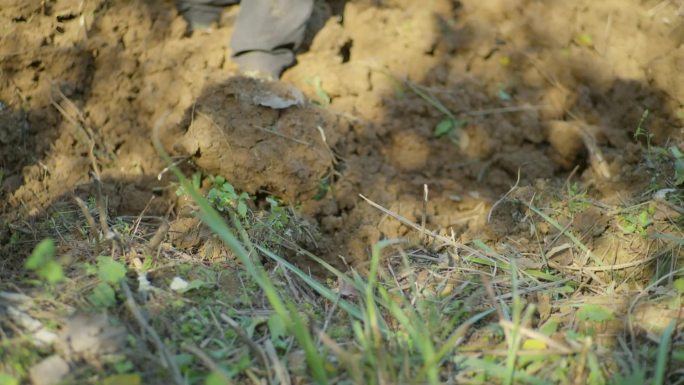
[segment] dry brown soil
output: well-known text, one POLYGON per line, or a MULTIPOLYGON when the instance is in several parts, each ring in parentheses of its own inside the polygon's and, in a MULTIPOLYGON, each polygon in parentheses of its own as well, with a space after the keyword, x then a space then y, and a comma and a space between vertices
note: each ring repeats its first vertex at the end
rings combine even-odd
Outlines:
MULTIPOLYGON (((684 123, 684 30, 678 2, 622 0, 591 1, 473 0, 318 1, 309 44, 282 79, 300 89, 311 102, 281 110, 257 105, 254 97, 271 89, 269 85, 238 77, 227 47, 237 8, 227 9, 217 27, 189 36, 171 1, 0 0, 0 216, 0 243, 8 242, 13 232, 23 231, 74 192, 85 198, 93 195, 93 159, 100 170, 111 215, 163 214, 177 201, 168 171, 158 178, 165 165, 152 146, 152 129, 159 124, 165 147, 179 158, 190 155, 195 169, 224 175, 235 186, 257 196, 279 195, 319 228, 325 240, 318 251, 334 260, 339 256, 363 266, 369 245, 381 238, 410 235, 411 231, 359 199, 359 193, 412 221, 420 222, 424 183, 429 187, 427 227, 460 237, 493 239, 513 230, 512 210, 497 210, 493 226, 485 226, 486 215, 492 204, 516 182, 541 188, 563 184, 569 176, 586 184, 593 198, 610 203, 626 201, 650 180, 639 164, 642 152, 633 135, 645 110, 650 111, 645 123, 655 143, 681 142, 684 123), (438 100, 465 123, 458 142, 433 136, 433 129, 445 116, 403 81, 438 100), (334 181, 323 199, 315 199, 324 178, 334 181), (587 157, 587 141, 595 150, 587 157)), ((177 204, 172 219, 182 214, 177 204)))

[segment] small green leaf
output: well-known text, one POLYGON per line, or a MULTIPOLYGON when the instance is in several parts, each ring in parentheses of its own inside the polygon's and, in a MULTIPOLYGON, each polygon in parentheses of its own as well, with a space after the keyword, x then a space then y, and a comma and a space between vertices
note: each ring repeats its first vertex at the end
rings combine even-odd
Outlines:
POLYGON ((223 375, 217 372, 212 372, 206 377, 205 381, 205 385, 227 385, 230 383, 227 378, 223 375))
POLYGON ((567 338, 574 341, 579 341, 585 338, 585 336, 584 335, 573 330, 567 330, 565 333, 566 338, 567 338))
POLYGON ((447 117, 440 121, 436 126, 434 130, 433 135, 436 137, 440 137, 449 134, 455 127, 455 123, 453 119, 447 117))
POLYGON ((224 183, 221 187, 221 189, 229 194, 231 198, 236 198, 237 196, 237 194, 234 187, 229 183, 224 183))
POLYGON ((126 359, 125 360, 119 361, 113 364, 114 368, 117 373, 122 374, 127 373, 133 371, 134 367, 133 363, 130 360, 126 359))
POLYGON ((199 172, 197 172, 193 174, 192 179, 192 185, 197 189, 199 189, 201 185, 201 173, 199 172))
POLYGON ((502 88, 503 89, 499 89, 498 94, 497 93, 499 99, 503 101, 508 101, 512 100, 512 98, 511 94, 502 88))
POLYGON ((321 80, 318 76, 313 79, 313 83, 315 90, 315 92, 322 105, 325 106, 329 105, 331 101, 331 99, 328 93, 323 89, 321 80))
POLYGON ((54 258, 56 252, 56 248, 55 244, 53 240, 48 238, 41 241, 34 249, 30 257, 26 260, 25 265, 26 268, 32 270, 36 270, 53 258, 54 258))
POLYGON ((206 283, 205 282, 201 280, 195 279, 190 282, 187 287, 183 289, 183 292, 186 292, 194 289, 198 289, 206 285, 206 283))
POLYGON ((282 337, 286 334, 286 326, 283 320, 277 314, 273 314, 268 320, 267 322, 272 339, 278 339, 282 337))
POLYGON ((154 261, 152 256, 150 255, 146 255, 143 261, 143 263, 141 269, 143 272, 147 272, 152 266, 154 261))
POLYGON ((650 214, 646 211, 641 211, 638 218, 639 224, 639 225, 643 227, 647 227, 651 222, 649 215, 650 214))
POLYGON ((637 228, 636 224, 631 221, 628 219, 626 219, 623 224, 622 229, 624 234, 631 234, 635 232, 637 228))
POLYGON ((673 283, 674 286, 678 294, 680 294, 680 295, 684 293, 684 278, 677 278, 673 283))
POLYGON ((674 163, 675 171, 675 185, 678 186, 684 184, 684 159, 678 159, 680 158, 676 159, 674 163))
POLYGON ((609 309, 597 304, 587 304, 582 306, 579 310, 577 315, 580 320, 588 321, 601 322, 607 321, 613 319, 613 312, 609 309))
POLYGON ((194 361, 194 357, 190 354, 186 353, 181 353, 174 356, 173 360, 176 364, 178 366, 181 368, 187 367, 191 365, 194 361))
POLYGON ((318 190, 315 196, 314 195, 314 200, 318 201, 324 198, 325 196, 331 188, 331 182, 330 177, 326 176, 319 181, 318 186, 318 190))
POLYGON ((552 318, 551 318, 540 328, 540 332, 547 337, 553 335, 558 329, 560 323, 558 319, 552 318))
POLYGON ((522 347, 523 349, 528 350, 545 350, 548 348, 547 344, 543 341, 536 339, 528 339, 523 342, 522 347))
POLYGON ((237 205, 237 211, 240 217, 244 218, 247 214, 247 206, 244 201, 240 200, 237 205))
POLYGON ((37 272, 40 277, 48 281, 48 283, 53 284, 64 280, 64 276, 62 266, 54 260, 50 260, 38 269, 37 272))
POLYGON ((581 33, 575 37, 575 42, 579 45, 589 47, 593 46, 593 38, 591 34, 587 33, 581 33))
POLYGON ((96 307, 103 308, 108 308, 116 304, 116 295, 113 289, 110 285, 105 282, 101 282, 98 286, 96 286, 88 297, 89 301, 96 307))
POLYGON ((98 264, 98 276, 104 281, 108 283, 115 284, 119 283, 126 275, 126 268, 121 262, 115 261, 110 257, 99 257, 98 264))
POLYGON ((216 176, 213 180, 213 184, 218 187, 222 186, 226 181, 224 177, 220 176, 216 176))
POLYGON ((266 196, 266 201, 269 203, 271 211, 278 207, 278 203, 277 200, 270 196, 268 196, 267 198, 266 196))

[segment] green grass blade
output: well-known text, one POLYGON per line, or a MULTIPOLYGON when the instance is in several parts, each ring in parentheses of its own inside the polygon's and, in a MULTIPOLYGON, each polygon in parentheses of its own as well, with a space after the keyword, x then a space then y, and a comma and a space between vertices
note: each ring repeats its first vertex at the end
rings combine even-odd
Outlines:
POLYGON ((574 235, 556 221, 544 213, 540 210, 530 204, 526 202, 521 202, 524 204, 532 211, 543 218, 546 221, 560 231, 565 235, 576 245, 582 250, 587 253, 598 266, 602 266, 604 265, 602 261, 585 245, 574 235))
POLYGON ((297 267, 288 261, 265 248, 258 245, 254 245, 255 248, 268 257, 279 263, 294 273, 315 291, 328 300, 333 302, 337 301, 339 306, 349 314, 354 317, 360 320, 363 320, 363 315, 361 310, 354 304, 341 298, 338 299, 339 295, 307 274, 297 267))
POLYGON ((313 339, 306 328, 301 328, 302 323, 296 310, 292 312, 293 304, 288 308, 280 297, 275 287, 265 271, 259 264, 251 260, 247 251, 241 243, 235 236, 220 215, 174 164, 161 145, 155 132, 153 143, 157 151, 181 184, 182 188, 186 191, 199 207, 199 217, 237 256, 246 270, 263 290, 269 302, 276 313, 283 321, 305 351, 307 362, 316 383, 323 385, 328 383, 326 372, 321 370, 323 366, 322 356, 314 354, 310 351, 313 339))
POLYGON ((653 385, 664 385, 667 370, 670 347, 672 340, 672 335, 676 325, 676 321, 671 321, 665 329, 660 339, 657 354, 655 375, 654 376, 653 385))
POLYGON ((300 316, 296 308, 292 302, 288 302, 288 307, 292 318, 293 332, 295 336, 305 353, 306 360, 315 382, 319 384, 327 384, 328 382, 322 355, 318 352, 315 344, 307 326, 300 316))
MULTIPOLYGON (((502 380, 506 378, 507 374, 507 369, 494 363, 487 362, 483 359, 472 357, 467 357, 462 363, 462 365, 469 368, 483 371, 491 376, 502 380)), ((538 378, 523 372, 517 372, 515 376, 516 383, 524 383, 534 385, 551 385, 552 383, 538 378)))
POLYGON ((411 90, 422 98, 430 104, 439 111, 454 121, 458 121, 457 120, 453 113, 445 106, 441 102, 431 95, 422 90, 418 87, 409 81, 404 82, 411 90))
POLYGON ((464 336, 470 327, 489 315, 493 313, 496 309, 492 308, 474 315, 460 325, 449 337, 445 343, 441 346, 431 361, 425 362, 423 366, 416 376, 418 378, 422 378, 429 369, 431 367, 437 367, 447 354, 453 350, 460 339, 460 338, 464 336))

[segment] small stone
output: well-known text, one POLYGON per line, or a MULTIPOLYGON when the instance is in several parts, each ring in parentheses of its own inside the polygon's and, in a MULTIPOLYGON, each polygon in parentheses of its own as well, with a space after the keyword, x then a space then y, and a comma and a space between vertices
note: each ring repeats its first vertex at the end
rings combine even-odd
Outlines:
POLYGON ((69 372, 69 367, 67 362, 63 358, 58 355, 53 355, 46 358, 31 368, 29 372, 32 385, 51 385, 59 383, 69 372))

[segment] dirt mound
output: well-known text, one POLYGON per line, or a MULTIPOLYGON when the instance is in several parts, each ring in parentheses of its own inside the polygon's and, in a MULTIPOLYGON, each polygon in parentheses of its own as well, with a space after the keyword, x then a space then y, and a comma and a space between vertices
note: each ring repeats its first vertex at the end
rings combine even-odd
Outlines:
POLYGON ((334 146, 337 138, 336 118, 326 111, 310 105, 306 105, 299 91, 282 83, 274 83, 238 77, 206 90, 188 111, 181 125, 181 129, 184 133, 175 147, 181 149, 185 154, 194 155, 194 162, 205 172, 223 176, 238 188, 253 194, 270 193, 293 203, 311 200, 315 197, 324 178, 331 173, 334 159, 328 146, 334 146))

